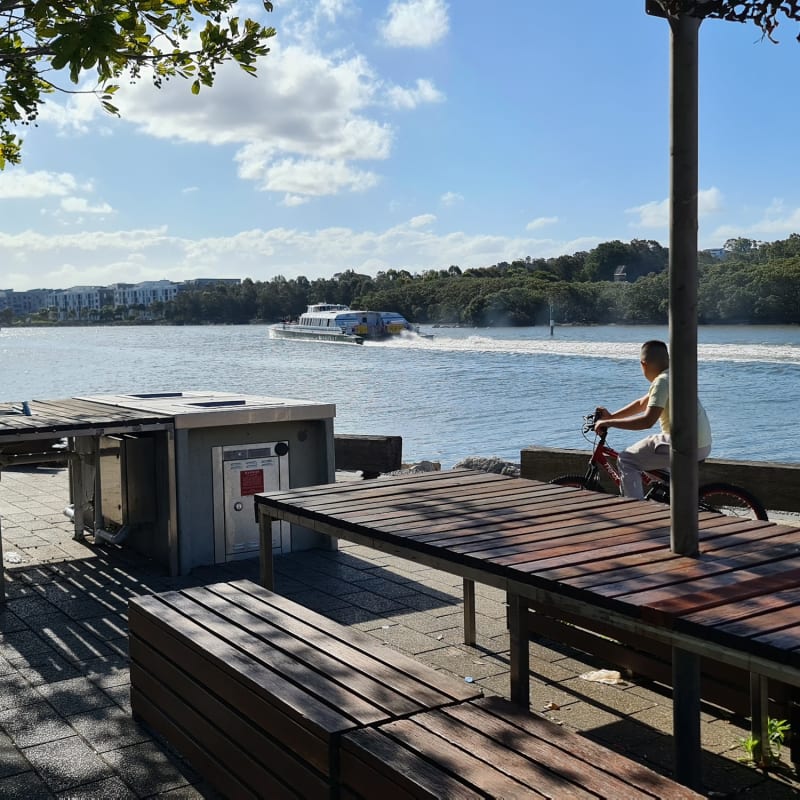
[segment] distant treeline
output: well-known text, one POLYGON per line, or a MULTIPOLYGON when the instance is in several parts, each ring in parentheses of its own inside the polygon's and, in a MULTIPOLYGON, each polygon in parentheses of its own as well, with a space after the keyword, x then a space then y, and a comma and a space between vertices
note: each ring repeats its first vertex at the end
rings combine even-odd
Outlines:
MULTIPOLYGON (((655 241, 634 239, 629 243, 614 241, 601 244, 592 250, 548 259, 526 258, 482 268, 428 270, 417 274, 403 269, 388 269, 373 277, 348 270, 326 279, 278 278, 263 282, 246 279, 238 286, 219 286, 181 292, 173 302, 148 307, 148 317, 178 323, 227 323, 270 322, 297 318, 311 302, 343 303, 355 308, 398 311, 413 322, 427 324, 458 324, 470 326, 523 326, 548 324, 551 312, 556 323, 591 324, 625 323, 664 324, 668 321, 668 251, 655 241)), ((741 238, 729 240, 721 251, 699 253, 698 319, 700 323, 800 324, 800 235, 792 234, 788 239, 767 243, 741 238)))

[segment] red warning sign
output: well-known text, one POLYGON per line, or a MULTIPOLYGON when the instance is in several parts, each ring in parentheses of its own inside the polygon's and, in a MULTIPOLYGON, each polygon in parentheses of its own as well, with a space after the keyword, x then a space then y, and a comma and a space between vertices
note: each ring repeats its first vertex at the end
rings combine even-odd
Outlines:
POLYGON ((255 469, 253 470, 242 470, 240 473, 240 492, 241 496, 253 495, 264 491, 264 471, 261 469, 255 469))

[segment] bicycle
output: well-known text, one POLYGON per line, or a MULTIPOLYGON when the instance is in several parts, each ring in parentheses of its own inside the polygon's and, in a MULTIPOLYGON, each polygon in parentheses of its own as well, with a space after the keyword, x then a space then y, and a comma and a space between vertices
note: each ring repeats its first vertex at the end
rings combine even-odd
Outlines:
MULTIPOLYGON (((594 432, 596 437, 585 475, 571 474, 563 475, 551 480, 553 484, 587 489, 593 491, 606 492, 600 481, 602 469, 620 490, 621 476, 615 464, 619 453, 607 444, 607 430, 600 433, 593 431, 597 415, 593 413, 583 417, 582 433, 585 439, 590 442, 589 431, 594 432)), ((699 510, 768 521, 767 512, 759 500, 746 490, 736 485, 722 482, 703 484, 699 489, 699 510)), ((645 499, 670 504, 670 473, 664 470, 642 471, 642 480, 645 499)))

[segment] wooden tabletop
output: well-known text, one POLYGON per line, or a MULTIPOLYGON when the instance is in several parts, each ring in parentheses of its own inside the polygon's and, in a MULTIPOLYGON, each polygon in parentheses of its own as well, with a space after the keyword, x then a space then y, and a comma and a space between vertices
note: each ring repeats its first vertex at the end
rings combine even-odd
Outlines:
POLYGON ((20 403, 0 403, 0 443, 50 437, 60 437, 101 434, 105 432, 131 432, 163 428, 172 424, 172 418, 168 415, 122 408, 75 398, 56 400, 31 400, 29 404, 30 416, 22 413, 20 403))
POLYGON ((505 580, 531 593, 540 590, 674 634, 681 634, 783 665, 795 675, 788 682, 800 682, 800 528, 701 512, 699 522, 700 553, 696 558, 670 553, 670 517, 668 507, 653 502, 633 500, 524 479, 460 470, 332 484, 258 495, 255 502, 268 517, 299 523, 315 530, 384 549, 396 548, 434 566, 448 565, 455 571, 501 587, 505 580))

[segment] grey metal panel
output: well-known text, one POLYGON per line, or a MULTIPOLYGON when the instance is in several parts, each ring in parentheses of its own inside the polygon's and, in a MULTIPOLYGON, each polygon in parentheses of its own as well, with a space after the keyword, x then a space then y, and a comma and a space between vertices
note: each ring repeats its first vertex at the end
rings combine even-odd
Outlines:
MULTIPOLYGON (((212 448, 215 558, 217 562, 257 556, 259 551, 259 532, 254 513, 253 497, 257 492, 279 490, 289 488, 289 454, 288 441, 241 445, 219 446, 212 448)), ((273 526, 272 547, 275 552, 288 552, 291 548, 288 524, 277 523, 273 526)))

